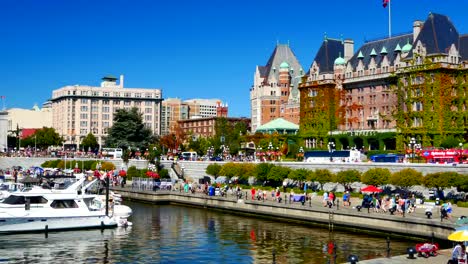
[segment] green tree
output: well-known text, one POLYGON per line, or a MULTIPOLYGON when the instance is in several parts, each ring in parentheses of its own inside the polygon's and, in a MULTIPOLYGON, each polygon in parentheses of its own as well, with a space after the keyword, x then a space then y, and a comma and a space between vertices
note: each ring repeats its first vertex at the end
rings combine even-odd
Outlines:
POLYGON ((130 166, 127 171, 127 175, 128 179, 130 179, 134 177, 138 177, 139 175, 138 176, 138 171, 136 167, 134 166, 130 166))
POLYGON ((81 144, 82 147, 84 151, 88 151, 89 149, 93 150, 97 148, 99 145, 97 140, 95 136, 91 133, 89 133, 83 140, 81 144))
POLYGON ((391 171, 386 168, 374 168, 367 170, 361 177, 361 182, 365 184, 370 185, 378 186, 387 184, 391 175, 391 171))
POLYGON ((422 180, 423 174, 411 168, 408 168, 401 170, 392 174, 389 181, 392 185, 399 186, 403 188, 408 188, 413 186, 416 185, 422 184, 422 180))
POLYGON ((216 163, 215 163, 207 166, 206 171, 207 174, 215 177, 216 179, 219 176, 222 169, 222 166, 216 163))
POLYGON ((171 178, 170 177, 169 173, 167 169, 162 169, 158 172, 159 174, 161 179, 167 178, 171 178))
POLYGON ((309 172, 307 169, 301 168, 299 169, 293 170, 289 173, 288 178, 294 180, 301 182, 305 181, 307 178, 307 174, 308 176, 309 172))
POLYGON ((25 147, 28 146, 32 147, 35 146, 39 149, 45 149, 49 147, 50 146, 59 146, 61 145, 63 141, 60 135, 56 132, 54 128, 44 127, 42 129, 38 129, 34 134, 26 138, 21 140, 21 146, 25 147))
POLYGON ((252 163, 238 163, 240 164, 236 164, 240 167, 239 170, 239 180, 243 181, 247 181, 249 177, 254 175, 255 167, 256 166, 252 163))
POLYGON ((351 184, 355 182, 359 182, 361 179, 361 173, 357 170, 356 170, 352 169, 354 170, 348 170, 340 171, 336 174, 335 181, 336 182, 341 184, 346 189, 350 189, 351 184))
POLYGON ((283 181, 283 180, 287 178, 291 171, 291 169, 287 167, 279 166, 272 166, 267 175, 267 179, 270 183, 270 185, 275 186, 280 186, 283 181))
POLYGON ((318 169, 316 170, 315 171, 315 181, 319 183, 321 191, 322 189, 323 191, 323 186, 325 183, 332 182, 334 176, 332 172, 326 169, 318 169))
POLYGON ((240 167, 236 164, 232 162, 230 162, 223 165, 220 171, 220 175, 227 176, 225 177, 230 177, 239 176, 239 171, 240 167))
POLYGON ((109 129, 109 133, 106 141, 106 145, 110 147, 119 147, 124 149, 128 149, 127 148, 144 150, 151 144, 153 140, 152 131, 144 126, 142 116, 138 109, 134 107, 128 110, 126 109, 120 109, 115 113, 113 121, 114 121, 113 126, 109 129))
POLYGON ((257 181, 262 182, 266 181, 270 170, 275 165, 268 163, 259 163, 255 168, 254 175, 257 181))

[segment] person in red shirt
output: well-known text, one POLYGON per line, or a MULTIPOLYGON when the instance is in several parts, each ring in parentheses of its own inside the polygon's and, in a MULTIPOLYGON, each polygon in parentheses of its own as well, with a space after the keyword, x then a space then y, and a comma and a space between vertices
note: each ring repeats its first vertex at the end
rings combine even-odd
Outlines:
POLYGON ((252 188, 251 191, 252 200, 255 200, 255 192, 256 194, 255 188, 252 188))

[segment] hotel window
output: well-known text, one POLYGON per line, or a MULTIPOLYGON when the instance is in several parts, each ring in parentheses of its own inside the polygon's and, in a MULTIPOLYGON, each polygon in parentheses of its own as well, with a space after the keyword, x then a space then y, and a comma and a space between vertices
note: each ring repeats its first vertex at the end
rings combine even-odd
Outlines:
POLYGON ((91 102, 92 105, 97 105, 99 101, 95 99, 92 99, 91 102))
POLYGON ((88 92, 87 91, 81 91, 81 95, 86 95, 84 96, 88 95, 88 92))
POLYGON ((145 127, 151 129, 152 128, 151 123, 145 123, 145 127))
POLYGON ((131 93, 124 93, 124 97, 131 97, 131 93))
POLYGON ((136 95, 133 97, 140 98, 141 98, 141 93, 137 93, 133 94, 136 95))
POLYGON ((80 110, 83 112, 87 112, 88 111, 88 107, 86 106, 81 106, 80 110))
POLYGON ((145 113, 149 114, 152 113, 152 108, 145 108, 145 113))
POLYGON ((103 92, 103 96, 108 97, 109 96, 109 92, 103 92))
POLYGON ((145 93, 145 98, 152 98, 152 94, 150 93, 145 93))
POLYGON ((133 105, 137 106, 141 106, 141 102, 139 101, 133 103, 135 104, 133 105))
POLYGON ((88 114, 86 113, 82 113, 81 115, 80 113, 80 118, 83 119, 87 119, 88 118, 88 114))
POLYGON ((106 106, 104 107, 102 107, 102 112, 105 113, 109 113, 110 111, 110 107, 106 106))
POLYGON ((150 101, 145 101, 145 106, 152 106, 152 102, 150 101))
POLYGON ((150 115, 145 115, 145 121, 152 121, 152 116, 150 115))
POLYGON ((91 117, 92 115, 92 120, 94 120, 98 119, 98 114, 92 114, 91 117))
POLYGON ((109 114, 103 114, 102 116, 102 120, 109 120, 109 114))
POLYGON ((80 134, 84 135, 87 134, 87 129, 80 129, 80 134))
POLYGON ((109 127, 109 122, 102 122, 102 127, 106 128, 109 127))
POLYGON ((120 93, 119 92, 115 92, 113 93, 114 97, 120 97, 120 93))
POLYGON ((93 91, 92 94, 94 96, 99 96, 99 92, 97 91, 93 91))
POLYGON ((87 127, 87 123, 88 125, 87 121, 80 121, 80 127, 87 127))
POLYGON ((118 100, 113 100, 113 104, 116 105, 120 105, 120 101, 118 100))
POLYGON ((131 101, 127 100, 125 100, 124 103, 125 106, 130 106, 131 105, 131 101))
POLYGON ((91 108, 91 112, 98 112, 98 106, 92 106, 91 108))
POLYGON ((87 104, 88 103, 88 99, 81 99, 81 103, 83 104, 87 104))
POLYGON ((109 105, 110 103, 110 101, 108 100, 103 100, 102 103, 104 105, 109 105))

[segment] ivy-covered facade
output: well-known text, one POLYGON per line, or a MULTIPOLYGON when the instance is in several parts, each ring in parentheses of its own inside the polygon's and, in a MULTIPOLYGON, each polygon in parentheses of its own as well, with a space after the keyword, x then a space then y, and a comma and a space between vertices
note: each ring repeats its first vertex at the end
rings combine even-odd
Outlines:
POLYGON ((447 16, 431 13, 425 21, 414 21, 413 32, 392 37, 368 41, 354 53, 354 41, 325 38, 307 74, 303 77, 300 86, 300 134, 307 148, 318 149, 326 149, 328 141, 334 141, 338 148, 343 149, 354 147, 364 150, 390 150, 403 151, 409 148, 409 139, 414 138, 421 147, 439 147, 449 137, 461 143, 467 141, 467 101, 468 35, 459 35, 455 27, 447 16))

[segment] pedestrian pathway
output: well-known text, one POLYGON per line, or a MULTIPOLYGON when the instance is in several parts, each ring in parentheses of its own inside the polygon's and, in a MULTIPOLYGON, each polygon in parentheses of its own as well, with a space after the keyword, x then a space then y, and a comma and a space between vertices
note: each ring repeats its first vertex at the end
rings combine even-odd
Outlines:
POLYGON ((430 257, 426 258, 422 257, 416 257, 416 259, 409 259, 407 255, 397 256, 389 258, 384 258, 368 260, 360 261, 357 263, 372 264, 443 264, 447 263, 450 258, 451 254, 451 249, 446 249, 444 250, 440 250, 438 255, 434 257, 430 257))

